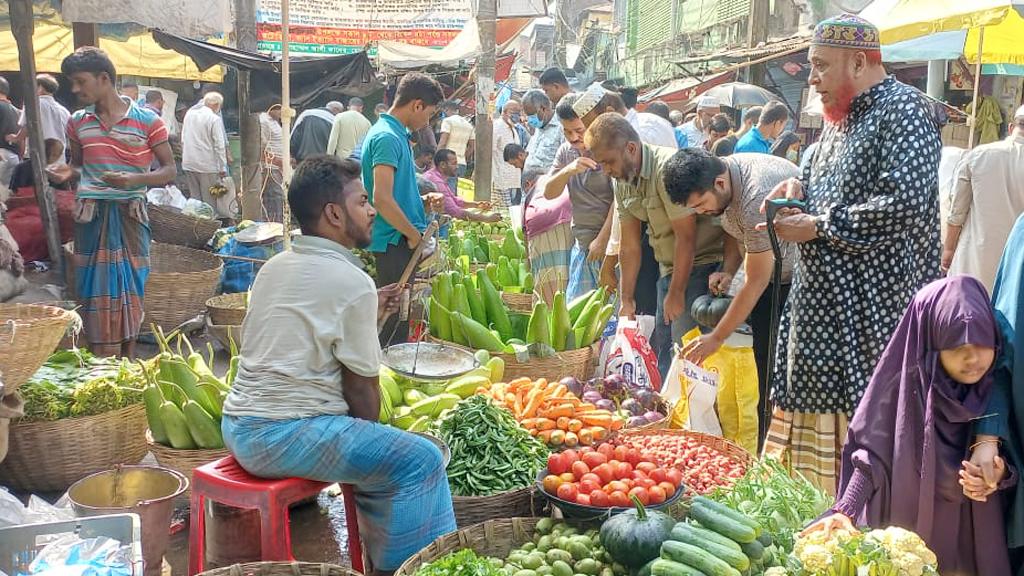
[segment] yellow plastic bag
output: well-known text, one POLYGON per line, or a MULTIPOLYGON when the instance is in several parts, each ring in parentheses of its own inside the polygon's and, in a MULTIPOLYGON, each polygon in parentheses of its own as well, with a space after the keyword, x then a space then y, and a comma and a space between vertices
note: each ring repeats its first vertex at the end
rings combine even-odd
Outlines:
MULTIPOLYGON (((723 345, 716 353, 705 359, 702 368, 707 371, 718 375, 717 410, 723 437, 735 442, 753 454, 757 453, 758 429, 758 417, 757 408, 759 396, 757 369, 752 347, 734 347, 723 345)), ((699 330, 695 328, 682 337, 684 345, 700 335, 699 330)), ((675 428, 677 417, 674 410, 672 424, 675 428)), ((680 405, 686 402, 679 402, 676 407, 677 412, 680 405)))

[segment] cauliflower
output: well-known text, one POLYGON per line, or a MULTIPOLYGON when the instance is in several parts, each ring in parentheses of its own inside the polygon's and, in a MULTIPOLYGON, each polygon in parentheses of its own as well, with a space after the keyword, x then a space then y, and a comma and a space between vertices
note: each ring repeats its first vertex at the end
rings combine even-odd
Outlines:
POLYGON ((883 530, 874 530, 867 534, 867 538, 877 543, 886 551, 893 562, 899 569, 901 576, 920 576, 925 573, 925 568, 934 568, 937 564, 937 557, 926 545, 922 538, 914 532, 898 527, 890 527, 883 530))
POLYGON ((786 568, 780 567, 769 567, 764 571, 763 576, 790 576, 789 572, 786 568))

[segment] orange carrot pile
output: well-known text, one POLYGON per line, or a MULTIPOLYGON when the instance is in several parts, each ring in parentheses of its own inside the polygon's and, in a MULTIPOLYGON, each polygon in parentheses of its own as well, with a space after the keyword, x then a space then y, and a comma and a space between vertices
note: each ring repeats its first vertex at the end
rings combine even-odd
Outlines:
POLYGON ((501 404, 513 414, 517 421, 533 435, 552 447, 573 447, 579 445, 588 446, 606 439, 611 431, 620 429, 624 423, 622 419, 607 410, 597 408, 594 404, 583 401, 569 391, 565 385, 541 379, 518 378, 507 383, 495 383, 488 387, 477 388, 477 394, 485 395, 501 404))

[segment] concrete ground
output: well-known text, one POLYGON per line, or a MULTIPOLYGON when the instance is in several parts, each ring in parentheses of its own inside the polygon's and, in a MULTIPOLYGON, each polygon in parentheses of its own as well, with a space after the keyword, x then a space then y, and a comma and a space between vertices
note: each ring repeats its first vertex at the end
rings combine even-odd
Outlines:
MULTIPOLYGON (((290 520, 293 557, 300 561, 321 562, 351 566, 347 545, 347 536, 343 500, 340 493, 336 496, 329 490, 320 494, 316 501, 294 506, 291 511, 290 520)), ((256 533, 245 532, 245 522, 234 522, 235 529, 214 519, 214 524, 208 534, 207 543, 213 538, 231 544, 214 551, 209 544, 207 559, 224 559, 227 563, 253 561, 259 561, 257 544, 254 550, 252 544, 259 541, 258 527, 256 533), (256 555, 246 555, 246 549, 253 551, 256 555)), ((185 576, 188 572, 188 500, 182 497, 175 504, 174 522, 171 527, 172 534, 165 557, 173 576, 185 576)), ((59 284, 60 275, 52 270, 46 272, 26 271, 30 283, 28 291, 10 301, 20 303, 56 302, 64 300, 59 284)), ((149 357, 158 353, 155 344, 140 341, 136 352, 139 357, 149 357)), ((228 356, 224 350, 218 350, 214 370, 218 373, 225 372, 228 356)), ((190 335, 190 341, 205 348, 207 337, 201 331, 190 335)), ((61 494, 40 494, 49 501, 56 501, 61 494)), ((157 464, 151 453, 142 463, 157 464)), ((207 569, 214 567, 208 562, 207 569)))

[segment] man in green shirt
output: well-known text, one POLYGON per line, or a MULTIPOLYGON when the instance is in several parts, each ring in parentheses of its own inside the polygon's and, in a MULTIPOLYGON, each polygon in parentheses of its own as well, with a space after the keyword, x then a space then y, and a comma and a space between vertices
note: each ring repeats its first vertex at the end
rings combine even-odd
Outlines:
POLYGON ((649 240, 661 269, 661 277, 658 283, 658 307, 652 345, 659 357, 659 370, 664 378, 672 362, 674 343, 680 343, 683 335, 696 326, 689 313, 693 300, 706 293, 710 275, 718 270, 723 258, 723 231, 716 218, 698 215, 693 209, 673 203, 666 190, 663 175, 664 167, 678 150, 642 143, 636 131, 622 115, 614 113, 605 113, 598 117, 586 133, 585 144, 604 171, 614 179, 614 191, 621 224, 620 252, 622 316, 635 315, 635 290, 641 254, 641 222, 648 223, 649 240))

